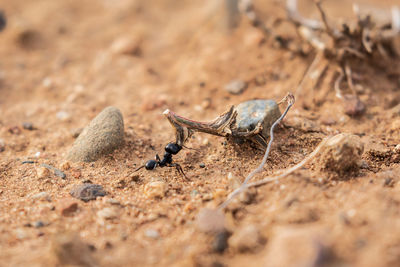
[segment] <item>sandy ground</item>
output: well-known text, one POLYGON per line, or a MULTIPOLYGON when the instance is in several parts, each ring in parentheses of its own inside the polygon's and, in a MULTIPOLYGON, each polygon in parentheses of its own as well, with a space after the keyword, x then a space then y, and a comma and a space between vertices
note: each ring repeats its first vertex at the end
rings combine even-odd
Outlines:
MULTIPOLYGON (((321 105, 304 105, 316 93, 305 86, 295 105, 279 129, 264 171, 256 180, 297 163, 310 153, 325 136, 344 132, 359 135, 364 145, 360 172, 335 176, 321 170, 316 160, 277 183, 267 184, 252 191, 253 200, 233 203, 224 212, 230 234, 227 247, 222 253, 215 250, 215 236, 199 231, 194 220, 201 209, 219 205, 233 189, 227 176, 242 180, 261 160, 263 153, 250 147, 240 147, 225 142, 224 138, 197 133, 184 150, 174 157, 190 179, 185 179, 172 168, 133 171, 157 153, 162 154, 165 144, 174 140, 174 131, 161 113, 167 108, 187 117, 202 121, 210 120, 240 102, 254 98, 279 100, 288 92, 294 91, 314 56, 301 56, 275 46, 243 17, 235 30, 227 31, 221 1, 207 1, 63 0, 11 1, 1 0, 0 7, 7 15, 8 25, 0 35, 0 215, 0 266, 54 266, 67 265, 96 266, 395 266, 400 264, 400 195, 398 155, 399 134, 400 72, 398 61, 392 59, 381 66, 359 66, 353 70, 358 76, 360 99, 366 104, 366 113, 356 119, 346 114, 330 83, 322 84, 327 93, 321 105), (118 106, 124 116, 125 146, 93 163, 67 163, 72 167, 66 168, 65 158, 74 141, 73 135, 107 106, 118 106), (69 193, 73 186, 87 181, 102 185, 109 194, 94 201, 85 202, 72 198, 69 193), (144 189, 152 180, 162 180, 167 186, 166 194, 159 198, 147 197, 144 189), (241 95, 231 95, 223 87, 234 78, 248 82, 248 87, 241 95), (42 162, 64 170, 66 179, 51 175, 39 175, 42 162), (33 123, 34 130, 23 129, 23 122, 33 123), (63 211, 75 205, 70 213, 63 211), (27 159, 36 163, 22 164, 27 159)), ((282 1, 254 1, 260 17, 268 23, 275 17, 285 18, 282 1)), ((324 3, 329 16, 336 18, 351 18, 351 1, 332 1, 324 3)), ((363 1, 358 3, 379 10, 387 9, 397 1, 363 1)), ((301 11, 315 19, 319 16, 311 1, 302 1, 301 11)), ((281 34, 297 38, 292 28, 283 25, 281 34)))

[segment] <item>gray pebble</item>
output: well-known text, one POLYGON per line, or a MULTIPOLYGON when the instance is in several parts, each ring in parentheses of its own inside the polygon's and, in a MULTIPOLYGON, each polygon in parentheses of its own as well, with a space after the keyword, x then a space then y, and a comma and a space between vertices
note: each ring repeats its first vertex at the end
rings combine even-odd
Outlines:
POLYGON ((228 247, 228 243, 229 233, 226 231, 220 231, 222 232, 218 232, 214 237, 213 244, 212 242, 212 247, 213 251, 219 253, 223 253, 228 247))
POLYGON ((41 221, 37 221, 33 223, 32 222, 32 226, 36 228, 40 228, 45 226, 45 224, 41 221))
POLYGON ((85 202, 92 200, 94 200, 98 197, 102 197, 106 195, 108 193, 106 193, 101 185, 93 184, 81 184, 83 185, 78 185, 73 188, 70 192, 70 195, 85 202))
POLYGON ((6 27, 7 21, 6 23, 6 18, 3 12, 3 11, 0 10, 0 31, 1 31, 6 27))
POLYGON ((199 166, 201 168, 205 168, 205 163, 200 163, 199 166))
POLYGON ((58 169, 50 165, 46 164, 41 164, 40 166, 44 167, 53 171, 55 175, 63 179, 67 178, 66 177, 65 173, 58 169))
POLYGON ((249 131, 254 130, 258 123, 261 123, 263 129, 261 134, 267 139, 269 135, 270 128, 275 121, 282 115, 277 104, 274 100, 251 100, 239 104, 236 108, 237 113, 236 124, 236 128, 241 132, 245 132, 249 131))
POLYGON ((76 140, 73 146, 67 155, 67 159, 76 162, 80 161, 87 162, 95 161, 102 156, 111 152, 115 149, 121 146, 124 142, 124 124, 122 115, 119 109, 112 107, 107 107, 92 120, 89 124, 82 132, 76 140))
POLYGON ((232 80, 225 86, 225 90, 232 94, 236 94, 234 95, 241 94, 247 87, 247 83, 241 80, 232 80))
POLYGON ((145 234, 146 237, 154 239, 159 239, 160 237, 160 235, 158 231, 154 229, 147 229, 144 234, 145 234))
POLYGON ((34 130, 34 128, 33 123, 29 122, 24 122, 22 125, 24 129, 29 130, 34 130))

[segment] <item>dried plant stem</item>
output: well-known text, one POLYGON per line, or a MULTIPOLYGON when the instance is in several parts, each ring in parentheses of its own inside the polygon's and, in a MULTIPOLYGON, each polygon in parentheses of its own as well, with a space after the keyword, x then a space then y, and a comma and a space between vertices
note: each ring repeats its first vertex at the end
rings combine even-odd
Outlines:
POLYGON ((294 104, 295 100, 294 96, 290 93, 284 98, 286 100, 288 104, 285 110, 282 114, 272 125, 270 129, 270 139, 266 150, 264 156, 260 165, 248 175, 240 187, 237 190, 233 191, 237 193, 233 194, 231 194, 226 201, 219 206, 219 210, 225 208, 236 195, 243 191, 246 187, 247 182, 252 178, 258 173, 262 171, 265 164, 269 155, 270 151, 274 138, 274 129, 282 120, 286 115, 293 104, 294 104))
POLYGON ((281 170, 282 173, 278 175, 265 177, 264 179, 252 183, 246 184, 243 183, 242 186, 233 191, 228 197, 225 202, 220 205, 219 209, 223 209, 224 208, 232 201, 234 197, 242 192, 248 188, 253 187, 257 187, 266 184, 270 182, 276 181, 287 176, 297 170, 303 166, 316 156, 331 137, 327 137, 321 141, 314 151, 299 163, 289 169, 281 170))

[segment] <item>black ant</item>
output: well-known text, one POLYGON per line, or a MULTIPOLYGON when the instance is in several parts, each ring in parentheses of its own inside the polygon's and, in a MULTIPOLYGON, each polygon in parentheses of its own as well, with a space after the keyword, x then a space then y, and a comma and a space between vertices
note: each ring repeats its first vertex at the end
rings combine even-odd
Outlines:
POLYGON ((166 153, 165 151, 162 161, 158 154, 156 155, 156 159, 154 160, 149 160, 142 166, 135 170, 136 172, 144 167, 147 170, 152 170, 156 169, 157 166, 162 167, 175 167, 179 173, 180 173, 186 178, 187 178, 183 171, 182 167, 180 165, 176 163, 172 163, 172 156, 177 154, 182 148, 183 147, 176 143, 168 143, 165 148, 166 153))

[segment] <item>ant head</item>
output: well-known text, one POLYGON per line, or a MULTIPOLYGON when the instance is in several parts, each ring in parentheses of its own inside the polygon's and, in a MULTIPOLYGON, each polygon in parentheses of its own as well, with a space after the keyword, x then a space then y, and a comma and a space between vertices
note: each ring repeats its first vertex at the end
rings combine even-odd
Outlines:
POLYGON ((165 150, 167 152, 174 155, 178 153, 182 148, 181 146, 175 143, 170 143, 166 145, 165 150))
POLYGON ((148 160, 145 164, 146 171, 147 170, 153 170, 155 169, 157 165, 157 161, 155 160, 148 160))

